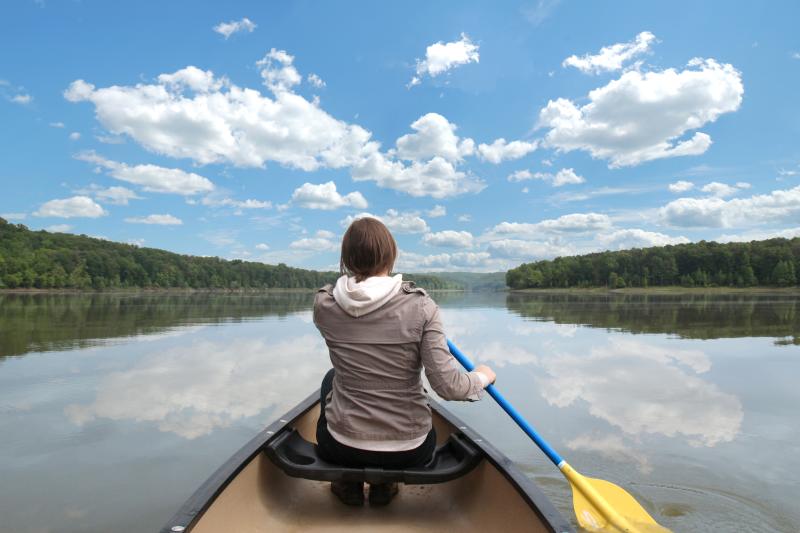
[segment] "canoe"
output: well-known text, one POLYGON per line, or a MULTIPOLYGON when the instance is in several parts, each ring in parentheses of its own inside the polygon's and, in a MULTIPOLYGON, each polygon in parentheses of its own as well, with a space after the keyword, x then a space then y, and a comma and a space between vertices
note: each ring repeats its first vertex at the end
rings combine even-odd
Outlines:
POLYGON ((441 405, 432 401, 433 422, 437 432, 437 453, 431 464, 421 468, 396 471, 339 468, 326 464, 314 456, 315 429, 319 413, 319 392, 313 394, 257 435, 226 462, 198 489, 163 528, 162 533, 310 532, 319 531, 331 532, 484 531, 565 533, 575 531, 536 485, 503 454, 441 405), (327 479, 393 480, 405 482, 396 498, 386 507, 350 507, 343 504, 331 493, 327 479))

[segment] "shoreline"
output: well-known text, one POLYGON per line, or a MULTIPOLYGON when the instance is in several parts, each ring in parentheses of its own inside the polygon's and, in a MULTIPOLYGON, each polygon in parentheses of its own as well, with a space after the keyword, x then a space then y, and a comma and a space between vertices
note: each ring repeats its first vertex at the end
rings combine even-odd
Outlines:
MULTIPOLYGON (((143 293, 150 294, 195 294, 199 293, 220 294, 257 294, 280 293, 293 293, 297 294, 308 293, 315 293, 319 288, 250 288, 234 289, 212 288, 125 288, 103 289, 88 289, 24 288, 14 289, 0 288, 0 295, 9 294, 76 294, 139 294, 143 293)), ((429 289, 425 288, 426 292, 442 293, 447 292, 470 292, 463 289, 429 289)))
POLYGON ((587 294, 701 294, 779 294, 790 294, 795 293, 800 295, 800 287, 745 287, 741 288, 735 287, 690 287, 669 286, 665 287, 651 287, 645 288, 639 287, 611 289, 603 287, 577 288, 542 288, 508 289, 509 293, 547 293, 566 294, 570 293, 587 294))

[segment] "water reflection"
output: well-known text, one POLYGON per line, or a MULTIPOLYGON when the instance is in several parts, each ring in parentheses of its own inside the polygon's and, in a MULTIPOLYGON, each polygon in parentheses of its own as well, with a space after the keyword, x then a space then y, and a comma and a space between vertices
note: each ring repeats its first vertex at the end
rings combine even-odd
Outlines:
POLYGON ((540 361, 547 376, 540 380, 541 394, 553 406, 566 407, 579 400, 586 402, 590 414, 619 428, 628 435, 659 434, 670 437, 684 435, 690 444, 712 446, 733 440, 741 427, 743 412, 739 399, 697 376, 709 370, 712 364, 702 352, 695 350, 668 349, 639 341, 611 338, 605 346, 593 347, 587 355, 559 354, 540 361))
POLYGON ((280 292, 264 294, 174 293, 151 293, 31 294, 0 294, 0 358, 34 352, 76 349, 96 345, 98 340, 162 332, 181 325, 243 320, 272 315, 281 316, 310 308, 313 302, 313 294, 309 292, 280 292))
POLYGON ((732 337, 780 337, 779 344, 800 344, 800 299, 797 294, 786 293, 764 294, 742 293, 728 294, 700 293, 678 294, 574 293, 521 293, 509 292, 506 300, 507 308, 519 316, 563 324, 577 324, 636 333, 667 333, 686 338, 708 339, 732 337))
POLYGON ((130 369, 110 374, 99 383, 94 401, 88 405, 70 404, 64 410, 72 422, 81 425, 98 418, 155 423, 160 431, 169 432, 191 439, 210 434, 214 429, 227 427, 237 420, 255 416, 268 408, 288 409, 296 401, 298 389, 310 393, 309 385, 319 380, 329 366, 326 348, 318 335, 307 334, 288 339, 245 338, 228 341, 200 340, 145 356, 130 369))

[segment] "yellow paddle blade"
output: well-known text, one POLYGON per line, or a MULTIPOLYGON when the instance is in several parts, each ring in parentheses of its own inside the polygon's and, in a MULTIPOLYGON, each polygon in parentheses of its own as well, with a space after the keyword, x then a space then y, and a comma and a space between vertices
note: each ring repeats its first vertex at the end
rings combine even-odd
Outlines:
POLYGON ((564 462, 560 468, 569 481, 573 492, 573 507, 580 526, 589 532, 616 533, 670 533, 669 530, 659 525, 633 497, 617 485, 604 480, 584 477, 564 462))

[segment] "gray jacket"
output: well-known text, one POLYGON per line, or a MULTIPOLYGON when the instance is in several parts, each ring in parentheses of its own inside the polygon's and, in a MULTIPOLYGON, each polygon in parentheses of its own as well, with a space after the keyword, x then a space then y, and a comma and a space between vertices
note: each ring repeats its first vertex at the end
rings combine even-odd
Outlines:
POLYGON ((334 300, 332 285, 327 285, 318 291, 315 299, 313 315, 314 322, 326 341, 335 373, 331 395, 326 406, 326 416, 329 427, 335 432, 354 439, 371 440, 410 440, 422 437, 431 430, 432 420, 421 378, 423 368, 430 384, 439 396, 447 400, 478 400, 483 387, 477 374, 462 372, 447 347, 438 307, 425 291, 405 281, 400 291, 380 308, 358 318, 348 315, 334 300))

